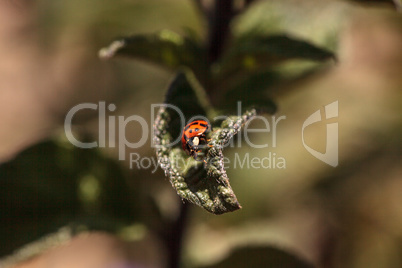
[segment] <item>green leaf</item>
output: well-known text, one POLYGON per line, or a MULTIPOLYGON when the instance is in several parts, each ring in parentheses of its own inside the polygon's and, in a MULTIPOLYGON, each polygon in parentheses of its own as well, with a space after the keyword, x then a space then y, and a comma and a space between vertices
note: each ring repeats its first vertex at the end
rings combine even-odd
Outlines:
POLYGON ((220 107, 224 109, 235 107, 237 102, 241 101, 244 107, 252 106, 261 108, 269 113, 274 113, 276 109, 275 103, 272 100, 274 90, 282 84, 298 78, 309 72, 318 68, 317 65, 330 59, 334 59, 334 55, 330 52, 324 49, 315 46, 307 42, 288 37, 284 35, 266 36, 255 36, 251 34, 238 39, 232 47, 223 57, 219 65, 215 67, 215 75, 214 79, 215 87, 219 88, 219 92, 215 93, 215 98, 220 107))
POLYGON ((180 67, 188 67, 197 73, 207 70, 207 66, 205 52, 194 40, 181 36, 168 30, 164 30, 154 34, 136 35, 131 37, 123 38, 112 42, 108 47, 101 49, 99 53, 100 57, 106 59, 115 56, 122 56, 140 59, 152 62, 171 68, 176 69, 180 67))
POLYGON ((318 47, 308 42, 283 35, 257 36, 250 35, 248 36, 244 36, 235 41, 231 48, 222 58, 219 67, 217 67, 218 73, 217 75, 219 79, 225 79, 230 78, 230 76, 257 71, 263 68, 271 67, 292 59, 304 59, 314 61, 322 61, 332 59, 334 59, 334 54, 326 49, 318 47))
POLYGON ((257 113, 256 109, 252 109, 239 116, 231 116, 223 121, 220 128, 215 128, 212 133, 210 142, 208 144, 208 149, 206 157, 206 164, 204 167, 207 171, 207 178, 201 182, 206 189, 206 192, 210 193, 209 196, 213 201, 214 206, 213 206, 215 214, 220 214, 229 211, 233 211, 239 209, 241 207, 233 191, 232 191, 226 171, 224 167, 224 162, 223 149, 238 132, 240 131, 241 127, 258 114, 257 113))
POLYGON ((179 72, 170 85, 166 94, 164 103, 166 104, 173 105, 178 108, 181 114, 171 109, 167 109, 170 120, 168 132, 175 138, 179 136, 183 128, 190 118, 197 116, 201 116, 206 117, 208 113, 213 113, 212 107, 204 90, 190 70, 179 72))
MULTIPOLYGON (((249 111, 241 116, 228 117, 222 124, 220 128, 215 128, 212 132, 205 161, 197 161, 190 157, 182 150, 180 142, 175 144, 171 144, 173 140, 177 138, 184 126, 180 124, 181 120, 176 111, 174 111, 167 106, 160 109, 157 115, 154 126, 154 141, 157 148, 156 152, 160 166, 163 170, 180 197, 202 207, 213 214, 220 214, 236 210, 241 207, 229 183, 223 163, 223 146, 228 143, 233 136, 239 131, 242 126, 256 114, 255 110, 249 111)), ((166 99, 166 104, 174 105, 182 111, 184 117, 187 119, 195 115, 205 115, 205 111, 199 101, 196 92, 184 73, 179 73, 170 86, 168 92, 166 99)))
POLYGON ((297 5, 292 1, 276 1, 257 1, 248 7, 243 13, 236 17, 232 23, 232 31, 234 36, 238 37, 252 34, 261 36, 286 33, 293 36, 332 50, 336 50, 338 43, 338 36, 343 27, 343 23, 339 23, 345 20, 348 16, 347 14, 354 10, 356 7, 344 1, 303 1, 301 5, 297 5))
POLYGON ((232 84, 227 84, 228 90, 222 87, 222 91, 215 97, 218 99, 219 107, 223 110, 233 112, 239 101, 243 107, 253 107, 258 108, 259 111, 270 114, 274 114, 277 109, 276 103, 272 100, 271 93, 268 89, 272 89, 274 85, 275 85, 282 81, 282 76, 275 72, 267 70, 269 71, 262 71, 246 77, 242 79, 233 79, 232 84))

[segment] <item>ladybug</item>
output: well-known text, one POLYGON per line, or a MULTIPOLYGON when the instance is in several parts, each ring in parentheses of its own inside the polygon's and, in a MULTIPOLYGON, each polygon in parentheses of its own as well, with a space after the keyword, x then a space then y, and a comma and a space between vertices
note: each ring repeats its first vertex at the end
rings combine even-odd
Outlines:
POLYGON ((187 152, 187 154, 193 157, 197 160, 198 153, 201 152, 201 148, 208 142, 206 135, 210 132, 211 128, 210 124, 204 120, 195 120, 185 126, 183 130, 182 138, 181 138, 183 150, 187 152))

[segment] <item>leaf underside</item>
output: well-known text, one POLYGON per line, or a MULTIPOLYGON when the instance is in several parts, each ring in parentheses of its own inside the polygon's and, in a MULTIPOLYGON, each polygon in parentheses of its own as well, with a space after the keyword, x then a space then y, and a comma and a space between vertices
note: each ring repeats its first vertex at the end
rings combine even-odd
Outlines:
MULTIPOLYGON (((177 113, 166 107, 162 107, 158 112, 154 126, 154 142, 157 147, 156 153, 161 167, 180 197, 202 207, 213 214, 221 214, 242 208, 241 207, 231 187, 224 167, 223 158, 223 148, 238 132, 245 123, 256 115, 256 110, 252 109, 241 116, 232 116, 223 121, 220 127, 213 130, 211 135, 211 139, 208 144, 210 147, 206 155, 205 162, 201 161, 196 161, 192 158, 186 155, 182 149, 180 143, 172 145, 169 144, 181 133, 176 130, 181 130, 184 126, 178 126, 179 119, 177 113), (185 163, 185 167, 180 166, 185 163)), ((186 115, 186 119, 194 115, 205 115, 206 112, 202 109, 193 90, 184 73, 179 73, 169 88, 165 104, 173 104, 179 108, 186 115)))
POLYGON ((113 42, 107 47, 100 50, 99 55, 101 58, 106 59, 116 56, 120 56, 141 59, 147 61, 156 63, 169 68, 176 69, 184 66, 196 71, 205 68, 205 60, 204 51, 195 41, 177 34, 168 30, 164 30, 154 34, 146 34, 133 36, 119 39, 113 42))

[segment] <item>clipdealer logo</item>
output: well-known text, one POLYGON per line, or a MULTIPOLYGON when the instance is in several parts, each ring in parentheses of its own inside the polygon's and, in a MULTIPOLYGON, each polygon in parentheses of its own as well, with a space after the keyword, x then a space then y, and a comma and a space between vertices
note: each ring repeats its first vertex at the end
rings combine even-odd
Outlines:
MULTIPOLYGON (((93 103, 84 103, 74 106, 68 113, 65 119, 64 126, 67 139, 75 146, 81 148, 109 147, 112 148, 118 147, 119 160, 125 160, 127 148, 136 149, 146 144, 148 137, 153 135, 153 128, 151 128, 145 119, 137 115, 132 115, 128 117, 114 115, 110 114, 116 110, 116 105, 112 104, 106 105, 105 101, 97 104, 93 103), (76 113, 84 109, 97 110, 99 118, 99 134, 98 141, 86 142, 79 141, 73 134, 72 127, 72 120, 76 113), (127 124, 139 124, 138 131, 141 131, 140 139, 136 142, 131 142, 126 139, 126 130, 127 124)), ((338 117, 338 100, 325 106, 324 105, 323 117, 320 109, 311 114, 304 122, 301 129, 302 143, 306 150, 312 155, 323 162, 333 167, 338 166, 338 123, 326 123, 326 148, 324 153, 317 151, 305 143, 305 130, 308 126, 321 123, 326 120, 338 117)), ((270 133, 272 138, 270 147, 277 148, 277 127, 279 122, 287 118, 283 115, 278 117, 274 116, 270 118, 262 116, 256 116, 253 120, 261 120, 264 126, 257 129, 250 129, 249 122, 244 126, 244 130, 238 134, 239 138, 236 143, 233 139, 227 146, 232 147, 241 147, 243 138, 247 144, 252 148, 265 148, 269 147, 268 143, 262 144, 256 144, 251 142, 249 134, 255 132, 270 133)), ((249 158, 248 153, 242 161, 237 155, 234 162, 239 164, 240 169, 244 167, 249 168, 251 162, 251 168, 255 168, 258 166, 265 168, 286 168, 285 158, 270 152, 267 157, 261 159, 249 158)), ((157 167, 157 160, 146 159, 135 153, 130 153, 130 166, 139 165, 144 168, 157 167)), ((170 108, 177 112, 181 120, 181 124, 185 126, 185 117, 178 107, 171 105, 170 108)), ((151 121, 155 116, 154 110, 166 104, 151 104, 151 121)), ((170 145, 176 144, 181 141, 179 135, 170 145)), ((241 114, 241 103, 238 103, 238 114, 241 114)), ((221 119, 222 115, 213 120, 221 119)), ((150 145, 154 148, 154 143, 150 145)))
MULTIPOLYGON (((112 148, 118 148, 119 160, 126 160, 126 148, 136 149, 145 145, 149 137, 153 137, 153 129, 151 124, 148 124, 144 118, 138 115, 132 115, 127 117, 123 116, 119 116, 111 114, 116 110, 116 104, 111 104, 107 105, 102 101, 97 104, 93 103, 84 103, 76 105, 67 113, 64 124, 64 128, 67 139, 75 146, 79 148, 89 149, 98 147, 103 148, 107 147, 112 148), (87 142, 80 141, 74 136, 72 128, 72 122, 75 115, 79 112, 86 109, 98 111, 98 115, 99 121, 98 125, 99 135, 97 141, 87 142), (129 124, 137 124, 138 131, 141 135, 139 140, 135 142, 129 141, 126 136, 126 129, 129 124)), ((286 116, 272 116, 268 118, 260 115, 256 115, 253 120, 258 120, 262 122, 264 126, 256 129, 251 129, 248 122, 244 127, 242 132, 237 135, 243 137, 246 144, 253 148, 266 148, 269 146, 267 142, 263 144, 255 144, 250 139, 250 133, 258 132, 263 133, 271 133, 272 141, 271 145, 274 149, 277 145, 277 126, 279 122, 286 119, 286 116)), ((186 118, 179 108, 170 104, 151 104, 151 122, 155 121, 155 109, 162 107, 168 108, 175 112, 180 120, 181 129, 186 125, 186 118)), ((242 147, 242 139, 238 138, 237 141, 232 140, 225 146, 232 147, 242 147)), ((181 134, 173 138, 172 142, 165 146, 174 146, 181 142, 181 134)), ((213 122, 219 120, 224 120, 229 117, 221 115, 212 119, 213 122)), ((241 115, 243 110, 239 101, 237 114, 241 115)), ((135 154, 130 153, 130 160, 134 161, 135 154)), ((156 148, 156 145, 151 142, 151 147, 156 148)), ((190 123, 193 119, 199 117, 194 117, 189 119, 190 123)), ((202 119, 208 120, 206 117, 202 119)))
MULTIPOLYGON (((305 128, 313 124, 323 121, 321 114, 321 110, 317 110, 306 119, 303 124, 302 129, 302 139, 303 145, 308 152, 318 159, 331 166, 334 167, 338 166, 338 123, 326 123, 326 149, 324 154, 312 148, 305 143, 304 134, 305 128)), ((324 109, 325 119, 338 118, 338 100, 325 106, 324 109)))

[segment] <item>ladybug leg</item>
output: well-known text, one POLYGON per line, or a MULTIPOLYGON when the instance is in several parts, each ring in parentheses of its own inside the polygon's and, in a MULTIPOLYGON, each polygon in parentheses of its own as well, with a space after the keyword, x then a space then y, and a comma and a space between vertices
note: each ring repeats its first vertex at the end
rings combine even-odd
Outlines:
POLYGON ((199 149, 200 150, 193 150, 193 155, 192 155, 195 160, 198 161, 203 161, 206 165, 207 163, 207 162, 204 157, 201 156, 200 158, 198 154, 199 153, 203 151, 199 149))
POLYGON ((207 146, 211 148, 212 147, 214 146, 212 145, 207 144, 213 139, 206 139, 207 146))
POLYGON ((197 156, 198 158, 198 151, 196 149, 192 149, 191 152, 190 156, 191 155, 196 161, 198 161, 197 156))
POLYGON ((196 161, 197 159, 197 155, 198 157, 197 152, 197 151, 193 149, 192 148, 190 156, 191 155, 196 161))

